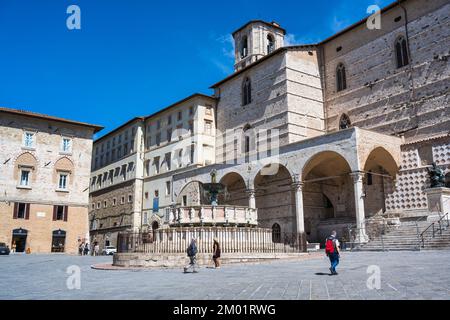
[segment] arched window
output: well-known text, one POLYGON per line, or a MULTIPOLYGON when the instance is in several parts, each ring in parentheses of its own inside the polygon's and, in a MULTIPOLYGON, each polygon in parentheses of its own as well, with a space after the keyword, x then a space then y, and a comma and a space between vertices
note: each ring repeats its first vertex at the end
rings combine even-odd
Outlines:
POLYGON ((248 53, 248 40, 247 36, 244 36, 241 41, 240 53, 241 59, 247 57, 248 53))
POLYGON ((346 89, 347 88, 346 81, 346 73, 345 66, 341 63, 337 65, 336 72, 337 90, 338 92, 346 89))
POLYGON ((395 43, 395 50, 396 56, 397 68, 400 68, 405 66, 409 64, 409 59, 408 54, 407 43, 406 39, 402 36, 398 37, 395 43))
POLYGON ((279 224, 277 223, 275 223, 272 227, 272 234, 273 242, 276 243, 281 243, 281 228, 279 224))
POLYGON ((242 102, 243 106, 250 104, 252 102, 251 89, 251 81, 249 78, 245 78, 242 89, 242 102))
POLYGON ((347 114, 343 114, 340 119, 339 125, 339 129, 342 130, 343 130, 347 129, 351 127, 351 122, 349 116, 347 114))
POLYGON ((272 53, 275 49, 275 39, 273 35, 272 34, 268 34, 267 39, 268 42, 267 47, 267 52, 268 54, 272 53))

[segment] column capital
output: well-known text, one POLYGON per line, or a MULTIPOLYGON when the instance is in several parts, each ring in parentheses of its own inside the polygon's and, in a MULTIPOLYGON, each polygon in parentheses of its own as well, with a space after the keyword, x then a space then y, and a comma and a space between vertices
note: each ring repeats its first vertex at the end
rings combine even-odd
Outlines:
POLYGON ((352 172, 349 174, 352 178, 354 182, 355 183, 362 182, 365 175, 365 173, 360 171, 354 171, 356 172, 352 172))
POLYGON ((304 183, 300 181, 294 181, 291 185, 292 189, 297 192, 297 191, 301 192, 303 189, 304 183))
POLYGON ((256 190, 254 189, 247 189, 246 192, 248 196, 255 196, 256 192, 256 190))

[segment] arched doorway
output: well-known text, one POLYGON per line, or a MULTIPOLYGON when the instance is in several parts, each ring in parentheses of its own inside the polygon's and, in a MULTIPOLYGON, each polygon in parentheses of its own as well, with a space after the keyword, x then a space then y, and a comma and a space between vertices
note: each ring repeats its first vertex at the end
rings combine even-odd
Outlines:
POLYGON ((26 249, 27 238, 28 234, 28 230, 20 228, 18 229, 13 230, 12 235, 12 244, 11 249, 12 247, 13 252, 23 253, 26 249))
POLYGON ((364 181, 365 199, 364 204, 366 217, 370 217, 382 213, 386 212, 386 201, 390 194, 394 193, 394 181, 398 171, 398 166, 391 154, 382 147, 378 147, 371 152, 367 158, 364 167, 365 177, 364 181))
POLYGON ((296 224, 295 201, 294 192, 292 188, 292 178, 290 173, 286 167, 279 165, 276 171, 262 169, 257 175, 254 182, 256 201, 256 207, 258 210, 258 218, 259 226, 263 228, 271 228, 276 222, 280 227, 280 233, 287 233, 291 234, 296 232, 296 224))
POLYGON ((272 227, 272 238, 274 243, 281 243, 281 226, 277 223, 275 223, 272 227))
POLYGON ((51 252, 54 253, 61 253, 65 252, 65 251, 66 231, 60 230, 54 230, 52 234, 52 243, 51 252))
POLYGON ((354 199, 353 181, 349 175, 352 171, 346 159, 338 153, 333 151, 325 151, 317 154, 308 160, 302 171, 304 209, 305 227, 308 242, 320 243, 324 243, 327 236, 334 230, 338 231, 341 237, 347 233, 348 225, 356 222, 354 199))
POLYGON ((225 175, 219 182, 226 186, 226 192, 223 194, 219 194, 219 204, 225 204, 233 206, 248 206, 249 204, 247 193, 247 188, 244 179, 237 173, 233 172, 225 175))

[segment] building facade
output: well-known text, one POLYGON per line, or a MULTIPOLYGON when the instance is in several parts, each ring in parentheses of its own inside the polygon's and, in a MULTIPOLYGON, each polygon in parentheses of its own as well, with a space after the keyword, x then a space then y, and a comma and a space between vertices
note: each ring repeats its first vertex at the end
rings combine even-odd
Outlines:
MULTIPOLYGON (((235 44, 235 73, 213 85, 214 95, 206 101, 214 112, 213 133, 206 144, 215 150, 213 157, 205 150, 199 151, 211 161, 195 160, 196 165, 167 166, 180 149, 186 155, 183 138, 146 151, 144 167, 148 168, 143 190, 143 206, 146 228, 180 226, 180 213, 189 212, 190 219, 209 210, 201 185, 210 182, 210 171, 215 170, 226 191, 219 202, 239 208, 246 207, 257 211, 258 226, 287 234, 303 234, 309 242, 321 242, 332 229, 345 230, 350 225, 354 226, 357 241, 367 242, 366 226, 373 221, 407 220, 430 215, 425 191, 429 186, 428 170, 434 162, 450 177, 450 161, 449 54, 449 25, 450 5, 447 0, 420 1, 406 0, 396 2, 381 10, 381 29, 367 28, 366 19, 319 43, 284 47, 285 30, 275 22, 251 21, 233 33, 235 44), (165 160, 166 168, 161 171, 161 165, 165 160)), ((177 104, 159 113, 164 119, 158 124, 158 117, 148 118, 145 124, 157 133, 143 136, 149 146, 165 139, 162 134, 172 128, 167 114, 176 114, 181 107, 177 104)), ((205 121, 201 112, 196 115, 200 127, 205 121)))
POLYGON ((34 113, 4 108, 0 108, 0 150, 2 150, 0 170, 0 213, 0 241, 7 243, 14 252, 48 253, 53 252, 77 253, 79 244, 89 239, 88 210, 89 181, 93 133, 100 131, 102 127, 34 113))

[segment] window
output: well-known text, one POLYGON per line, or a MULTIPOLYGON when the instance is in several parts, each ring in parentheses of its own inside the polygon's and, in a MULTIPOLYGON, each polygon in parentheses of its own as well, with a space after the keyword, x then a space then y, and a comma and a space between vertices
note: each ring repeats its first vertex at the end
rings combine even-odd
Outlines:
POLYGON ((159 147, 161 143, 161 135, 162 134, 158 133, 156 135, 156 145, 159 147))
POLYGON ((147 177, 150 176, 150 162, 148 159, 145 163, 145 174, 147 177))
POLYGON ((251 81, 249 78, 245 78, 242 88, 242 105, 244 106, 249 104, 252 102, 251 89, 251 81))
POLYGON ((194 164, 195 149, 195 145, 193 144, 192 143, 190 150, 190 163, 193 164, 194 164))
POLYGON ((275 40, 273 35, 272 34, 268 34, 267 39, 268 42, 267 47, 267 52, 268 54, 272 53, 275 49, 275 40))
POLYGON ((22 219, 29 220, 30 204, 22 203, 14 203, 14 207, 13 218, 16 219, 22 219))
POLYGON ((161 128, 161 120, 157 120, 157 130, 160 130, 161 128))
POLYGON ((185 207, 187 206, 187 201, 188 203, 187 198, 187 197, 185 194, 182 199, 182 206, 185 207))
POLYGON ((22 169, 21 172, 20 182, 20 186, 25 187, 29 186, 30 184, 30 170, 26 169, 22 169))
POLYGON ((68 207, 66 206, 57 205, 53 207, 53 221, 67 221, 68 215, 68 207))
POLYGON ((133 198, 132 195, 128 195, 128 203, 131 203, 133 198))
POLYGON ((191 117, 194 113, 194 109, 191 105, 191 107, 189 107, 189 114, 191 117))
POLYGON ((95 203, 91 204, 91 209, 94 210, 95 210, 95 204, 93 204, 95 203))
POLYGON ((25 131, 24 136, 23 146, 27 148, 34 148, 35 133, 30 132, 26 132, 25 131))
POLYGON ((247 36, 244 36, 241 41, 240 55, 241 59, 247 57, 248 53, 248 40, 247 36))
POLYGON ((345 66, 341 63, 337 65, 336 72, 337 90, 339 92, 344 90, 347 88, 346 81, 346 75, 345 66))
POLYGON ((68 173, 61 173, 60 172, 59 177, 58 189, 63 190, 67 190, 68 173))
POLYGON ((395 50, 396 56, 397 68, 400 68, 405 66, 409 64, 409 58, 406 39, 402 36, 401 36, 396 40, 395 45, 395 50))
POLYGON ((113 198, 112 203, 113 206, 116 206, 117 202, 117 199, 115 198, 113 198))
POLYGON ((61 151, 66 153, 70 153, 72 150, 72 139, 68 138, 63 138, 62 140, 61 151))
POLYGON ((128 143, 125 143, 124 146, 124 155, 127 155, 128 153, 128 143))
POLYGON ((178 114, 177 120, 180 121, 182 120, 182 111, 179 111, 178 114))
POLYGON ((99 201, 97 204, 97 209, 100 209, 101 208, 101 204, 99 201))
POLYGON ((167 153, 165 156, 166 167, 169 172, 171 169, 171 153, 167 153))
POLYGON ((205 114, 209 116, 212 116, 212 108, 211 106, 207 106, 206 109, 205 114))
POLYGON ((347 129, 351 127, 351 122, 349 116, 347 114, 343 114, 340 119, 339 125, 339 129, 342 130, 343 130, 347 129))
POLYGON ((170 196, 171 192, 171 183, 172 182, 168 181, 166 183, 166 196, 170 196))
POLYGON ((194 133, 194 128, 193 121, 191 121, 190 120, 188 129, 191 135, 192 134, 194 133))
POLYGON ((147 192, 145 192, 144 196, 147 201, 149 198, 149 193, 147 192))
POLYGON ((123 205, 125 202, 125 198, 123 195, 121 198, 121 204, 123 205))
POLYGON ((210 135, 212 134, 212 122, 210 121, 205 121, 205 134, 210 135))
POLYGON ((272 234, 273 242, 276 243, 280 243, 281 241, 281 228, 279 224, 277 223, 275 223, 272 227, 272 234))
POLYGON ((107 201, 105 200, 103 204, 103 208, 107 208, 107 201))
POLYGON ((172 115, 169 115, 167 119, 168 126, 169 125, 173 124, 172 123, 172 115))
POLYGON ((167 141, 170 143, 172 140, 172 129, 168 129, 167 132, 167 141))
POLYGON ((433 156, 433 149, 432 145, 423 145, 418 148, 419 161, 419 166, 427 166, 432 165, 433 161, 434 161, 433 156))
POLYGON ((160 170, 160 161, 159 157, 156 157, 154 160, 155 174, 159 174, 160 170))

